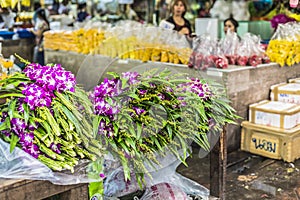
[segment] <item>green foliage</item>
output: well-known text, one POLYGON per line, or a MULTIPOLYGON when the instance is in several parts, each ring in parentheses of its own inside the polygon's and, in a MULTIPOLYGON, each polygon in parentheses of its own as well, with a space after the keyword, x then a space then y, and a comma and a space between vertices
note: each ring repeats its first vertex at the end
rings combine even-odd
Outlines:
MULTIPOLYGON (((165 155, 167 151, 171 152, 186 165, 186 160, 190 151, 189 146, 193 140, 201 147, 206 150, 210 150, 210 145, 207 138, 207 134, 211 134, 221 130, 226 123, 234 123, 238 117, 226 98, 223 90, 216 85, 209 87, 210 95, 204 99, 190 90, 183 90, 178 86, 190 83, 191 79, 184 79, 182 74, 173 74, 168 70, 158 71, 156 68, 142 73, 138 78, 139 82, 135 84, 128 84, 129 79, 122 77, 115 73, 110 73, 116 78, 120 80, 122 89, 127 88, 119 96, 104 99, 112 106, 117 105, 121 106, 120 112, 115 116, 113 120, 107 116, 102 115, 94 120, 94 130, 97 130, 101 120, 105 121, 107 125, 111 124, 114 130, 114 136, 108 137, 102 133, 99 134, 99 140, 108 144, 109 150, 114 156, 119 158, 124 170, 125 179, 130 181, 130 173, 133 169, 140 184, 143 179, 145 174, 151 177, 148 170, 144 167, 146 162, 149 166, 161 165, 156 159, 157 155, 165 155), (145 110, 140 115, 135 112, 135 107, 145 110), (140 91, 148 91, 142 95, 140 91), (179 154, 181 149, 184 154, 179 154), (123 101, 129 97, 129 101, 123 101), (165 98, 160 98, 161 94, 165 98), (184 102, 181 99, 177 97, 182 97, 184 102), (186 106, 182 106, 183 102, 186 106)), ((207 84, 206 80, 201 80, 201 84, 207 84)))

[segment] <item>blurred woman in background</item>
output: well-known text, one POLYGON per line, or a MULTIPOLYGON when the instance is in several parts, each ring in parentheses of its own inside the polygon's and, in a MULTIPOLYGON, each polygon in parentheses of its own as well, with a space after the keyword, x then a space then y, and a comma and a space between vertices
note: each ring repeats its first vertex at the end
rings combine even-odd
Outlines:
POLYGON ((189 21, 184 17, 187 10, 187 4, 185 0, 175 0, 171 8, 171 15, 166 21, 171 23, 174 24, 175 27, 172 29, 177 31, 181 34, 187 35, 189 36, 192 32, 191 25, 189 21))
POLYGON ((34 51, 33 62, 38 63, 42 65, 44 65, 44 48, 43 35, 46 31, 50 30, 50 25, 48 20, 46 16, 46 12, 45 9, 39 9, 36 13, 37 19, 38 19, 33 30, 32 28, 31 31, 35 36, 35 40, 36 46, 34 47, 34 51))
POLYGON ((228 31, 234 32, 238 32, 237 31, 239 24, 231 15, 229 18, 225 19, 223 23, 224 23, 224 32, 226 35, 228 31))

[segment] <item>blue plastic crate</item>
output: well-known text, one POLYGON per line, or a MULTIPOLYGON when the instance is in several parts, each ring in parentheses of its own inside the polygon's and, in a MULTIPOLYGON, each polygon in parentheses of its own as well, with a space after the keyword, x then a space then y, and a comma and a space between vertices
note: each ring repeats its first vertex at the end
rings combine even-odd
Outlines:
POLYGON ((14 32, 6 31, 0 31, 0 37, 4 38, 5 39, 12 39, 12 38, 15 33, 14 32))
POLYGON ((34 38, 35 36, 33 33, 25 29, 21 30, 18 30, 17 33, 19 36, 19 38, 34 38))

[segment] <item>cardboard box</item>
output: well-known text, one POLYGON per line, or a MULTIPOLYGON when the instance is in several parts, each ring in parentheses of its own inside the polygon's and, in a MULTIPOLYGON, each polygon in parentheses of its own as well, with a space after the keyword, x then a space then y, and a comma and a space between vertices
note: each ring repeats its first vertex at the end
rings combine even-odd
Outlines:
POLYGON ((292 128, 300 124, 300 105, 275 101, 274 101, 265 100, 258 103, 252 104, 249 107, 249 121, 252 123, 275 127, 279 128, 288 129, 292 128))
POLYGON ((295 78, 293 79, 289 79, 288 82, 291 83, 296 83, 300 84, 300 78, 295 78))
POLYGON ((282 83, 280 84, 279 84, 271 86, 271 93, 270 97, 272 101, 279 101, 283 102, 300 104, 300 84, 294 83, 282 83))
POLYGON ((292 162, 300 157, 300 150, 299 146, 300 140, 300 125, 288 130, 277 128, 254 124, 247 121, 243 121, 241 125, 242 125, 241 139, 241 150, 250 152, 254 154, 263 156, 274 159, 281 159, 287 162, 292 162))

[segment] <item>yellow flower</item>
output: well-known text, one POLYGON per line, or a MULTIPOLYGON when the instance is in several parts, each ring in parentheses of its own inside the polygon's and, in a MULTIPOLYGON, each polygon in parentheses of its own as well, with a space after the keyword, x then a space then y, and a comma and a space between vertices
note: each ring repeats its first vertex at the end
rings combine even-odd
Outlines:
POLYGON ((3 80, 7 78, 9 76, 4 72, 0 74, 1 76, 0 75, 0 80, 3 80))

